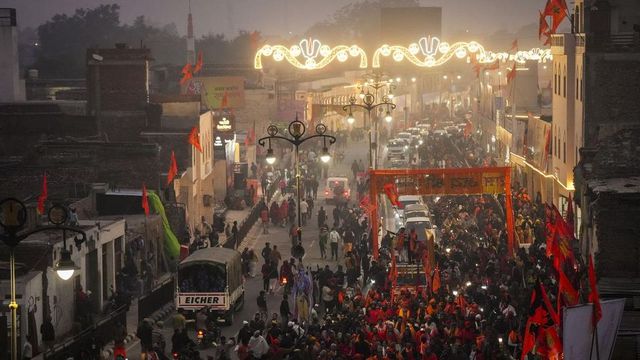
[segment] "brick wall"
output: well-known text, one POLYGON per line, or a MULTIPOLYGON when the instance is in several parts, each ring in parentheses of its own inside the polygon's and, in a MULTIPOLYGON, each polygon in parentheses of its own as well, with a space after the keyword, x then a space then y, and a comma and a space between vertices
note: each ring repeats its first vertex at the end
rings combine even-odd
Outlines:
POLYGON ((597 141, 622 129, 640 125, 640 87, 640 54, 628 53, 620 53, 616 54, 589 54, 585 60, 585 67, 586 71, 585 78, 585 147, 594 146, 597 141))

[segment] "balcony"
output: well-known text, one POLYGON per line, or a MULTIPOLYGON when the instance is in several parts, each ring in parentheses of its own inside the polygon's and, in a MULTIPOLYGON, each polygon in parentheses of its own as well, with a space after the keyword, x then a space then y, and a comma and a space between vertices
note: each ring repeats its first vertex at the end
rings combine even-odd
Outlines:
POLYGON ((553 55, 568 55, 574 52, 576 44, 576 38, 575 34, 567 33, 560 34, 551 34, 551 51, 553 55))

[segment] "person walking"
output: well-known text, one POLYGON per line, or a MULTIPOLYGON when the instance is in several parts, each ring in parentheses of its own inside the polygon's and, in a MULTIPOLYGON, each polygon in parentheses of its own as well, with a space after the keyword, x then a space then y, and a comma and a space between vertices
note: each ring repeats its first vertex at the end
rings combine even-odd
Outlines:
POLYGON ((270 269, 271 263, 267 260, 262 266, 261 271, 263 282, 263 290, 268 292, 269 288, 269 281, 271 273, 271 267, 270 269))
POLYGON ((322 226, 320 231, 319 238, 319 246, 321 254, 321 259, 326 259, 326 246, 328 241, 329 235, 328 229, 324 226, 322 226))
POLYGON ((331 256, 332 260, 338 260, 338 247, 340 240, 340 235, 336 229, 334 227, 329 235, 330 244, 331 248, 331 256))
POLYGON ((303 226, 306 225, 307 214, 309 210, 309 205, 305 199, 303 198, 300 203, 301 221, 303 226))
POLYGON ((287 324, 291 315, 289 303, 288 299, 288 295, 285 293, 280 304, 280 315, 283 326, 287 324))
POLYGON ((261 290, 257 298, 257 304, 262 320, 266 320, 268 316, 266 293, 264 290, 261 290))
POLYGON ((233 221, 233 225, 231 231, 232 236, 234 241, 234 246, 237 250, 238 244, 239 246, 238 231, 238 225, 237 221, 233 221))
POLYGON ((281 253, 279 251, 277 245, 274 245, 269 256, 270 260, 275 264, 276 268, 278 268, 282 259, 281 253))
POLYGON ((318 227, 321 228, 325 225, 327 217, 326 211, 324 210, 323 206, 321 206, 318 212, 317 220, 318 222, 318 227))
POLYGON ((270 242, 266 242, 264 247, 261 252, 261 256, 262 256, 265 263, 269 262, 271 256, 271 252, 272 250, 270 246, 270 242))
POLYGON ((263 232, 263 234, 267 234, 269 233, 268 229, 269 223, 269 211, 266 205, 265 206, 263 202, 263 207, 260 213, 260 217, 262 222, 263 232))

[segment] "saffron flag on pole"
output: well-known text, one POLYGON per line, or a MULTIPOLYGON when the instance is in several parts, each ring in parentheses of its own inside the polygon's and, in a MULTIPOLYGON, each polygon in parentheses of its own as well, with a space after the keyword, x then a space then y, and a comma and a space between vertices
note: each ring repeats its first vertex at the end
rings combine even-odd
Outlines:
POLYGON ((147 216, 149 215, 149 207, 147 191, 146 186, 143 182, 142 187, 142 200, 141 205, 144 211, 146 217, 147 216))
POLYGON ((196 148, 199 152, 203 153, 203 151, 199 138, 198 129, 197 127, 193 127, 190 132, 188 139, 188 142, 196 148))
POLYGON ((432 290, 435 294, 438 291, 441 286, 440 272, 438 266, 436 266, 433 277, 432 284, 432 290))
POLYGON ((559 296, 559 301, 560 303, 560 298, 564 297, 564 302, 570 306, 576 305, 579 301, 579 294, 578 292, 571 283, 562 269, 560 267, 556 269, 558 272, 558 276, 559 288, 558 292, 559 296))
POLYGON ((511 51, 516 51, 517 53, 518 47, 518 39, 516 39, 512 42, 511 51))
POLYGON ((515 61, 514 61, 512 69, 507 73, 507 82, 508 84, 512 82, 516 77, 516 73, 517 65, 515 61))
POLYGON ((172 149, 170 160, 170 165, 169 170, 167 176, 167 185, 169 185, 173 180, 177 174, 178 172, 177 164, 174 152, 172 149))
POLYGON ((565 0, 548 0, 548 1, 545 7, 544 14, 546 16, 552 16, 552 23, 550 31, 551 34, 555 34, 557 29, 561 23, 568 15, 568 9, 565 0))
POLYGON ((228 95, 227 91, 224 91, 223 96, 221 102, 220 108, 225 109, 229 107, 228 102, 228 95))
POLYGON ((198 54, 196 63, 194 67, 193 68, 193 74, 197 74, 198 73, 202 70, 203 66, 203 55, 202 51, 199 51, 198 54))
POLYGON ((182 77, 180 81, 181 86, 182 85, 185 85, 189 80, 193 78, 192 65, 189 63, 188 63, 183 67, 182 72, 182 77))
POLYGON ((595 269, 592 256, 590 256, 588 273, 590 286, 589 301, 593 303, 593 324, 594 328, 596 327, 598 322, 602 316, 602 310, 600 302, 599 295, 597 288, 597 281, 595 269))
POLYGON ((48 197, 48 191, 47 176, 46 171, 43 175, 41 191, 40 195, 38 196, 38 200, 37 209, 39 214, 44 214, 45 210, 45 203, 48 197))
POLYGON ((391 204, 394 206, 399 207, 401 206, 401 204, 398 200, 399 196, 395 184, 390 183, 383 185, 383 189, 385 193, 389 199, 391 204))
POLYGON ((541 41, 543 35, 549 32, 549 26, 547 20, 546 21, 546 16, 541 10, 539 13, 539 38, 541 41))

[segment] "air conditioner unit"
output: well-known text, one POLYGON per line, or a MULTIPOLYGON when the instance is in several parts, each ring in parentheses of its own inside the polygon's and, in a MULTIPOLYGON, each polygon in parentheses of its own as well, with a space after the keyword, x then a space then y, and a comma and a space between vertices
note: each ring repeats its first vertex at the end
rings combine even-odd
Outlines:
POLYGON ((211 207, 213 202, 213 199, 211 195, 203 195, 203 205, 206 207, 211 207))

